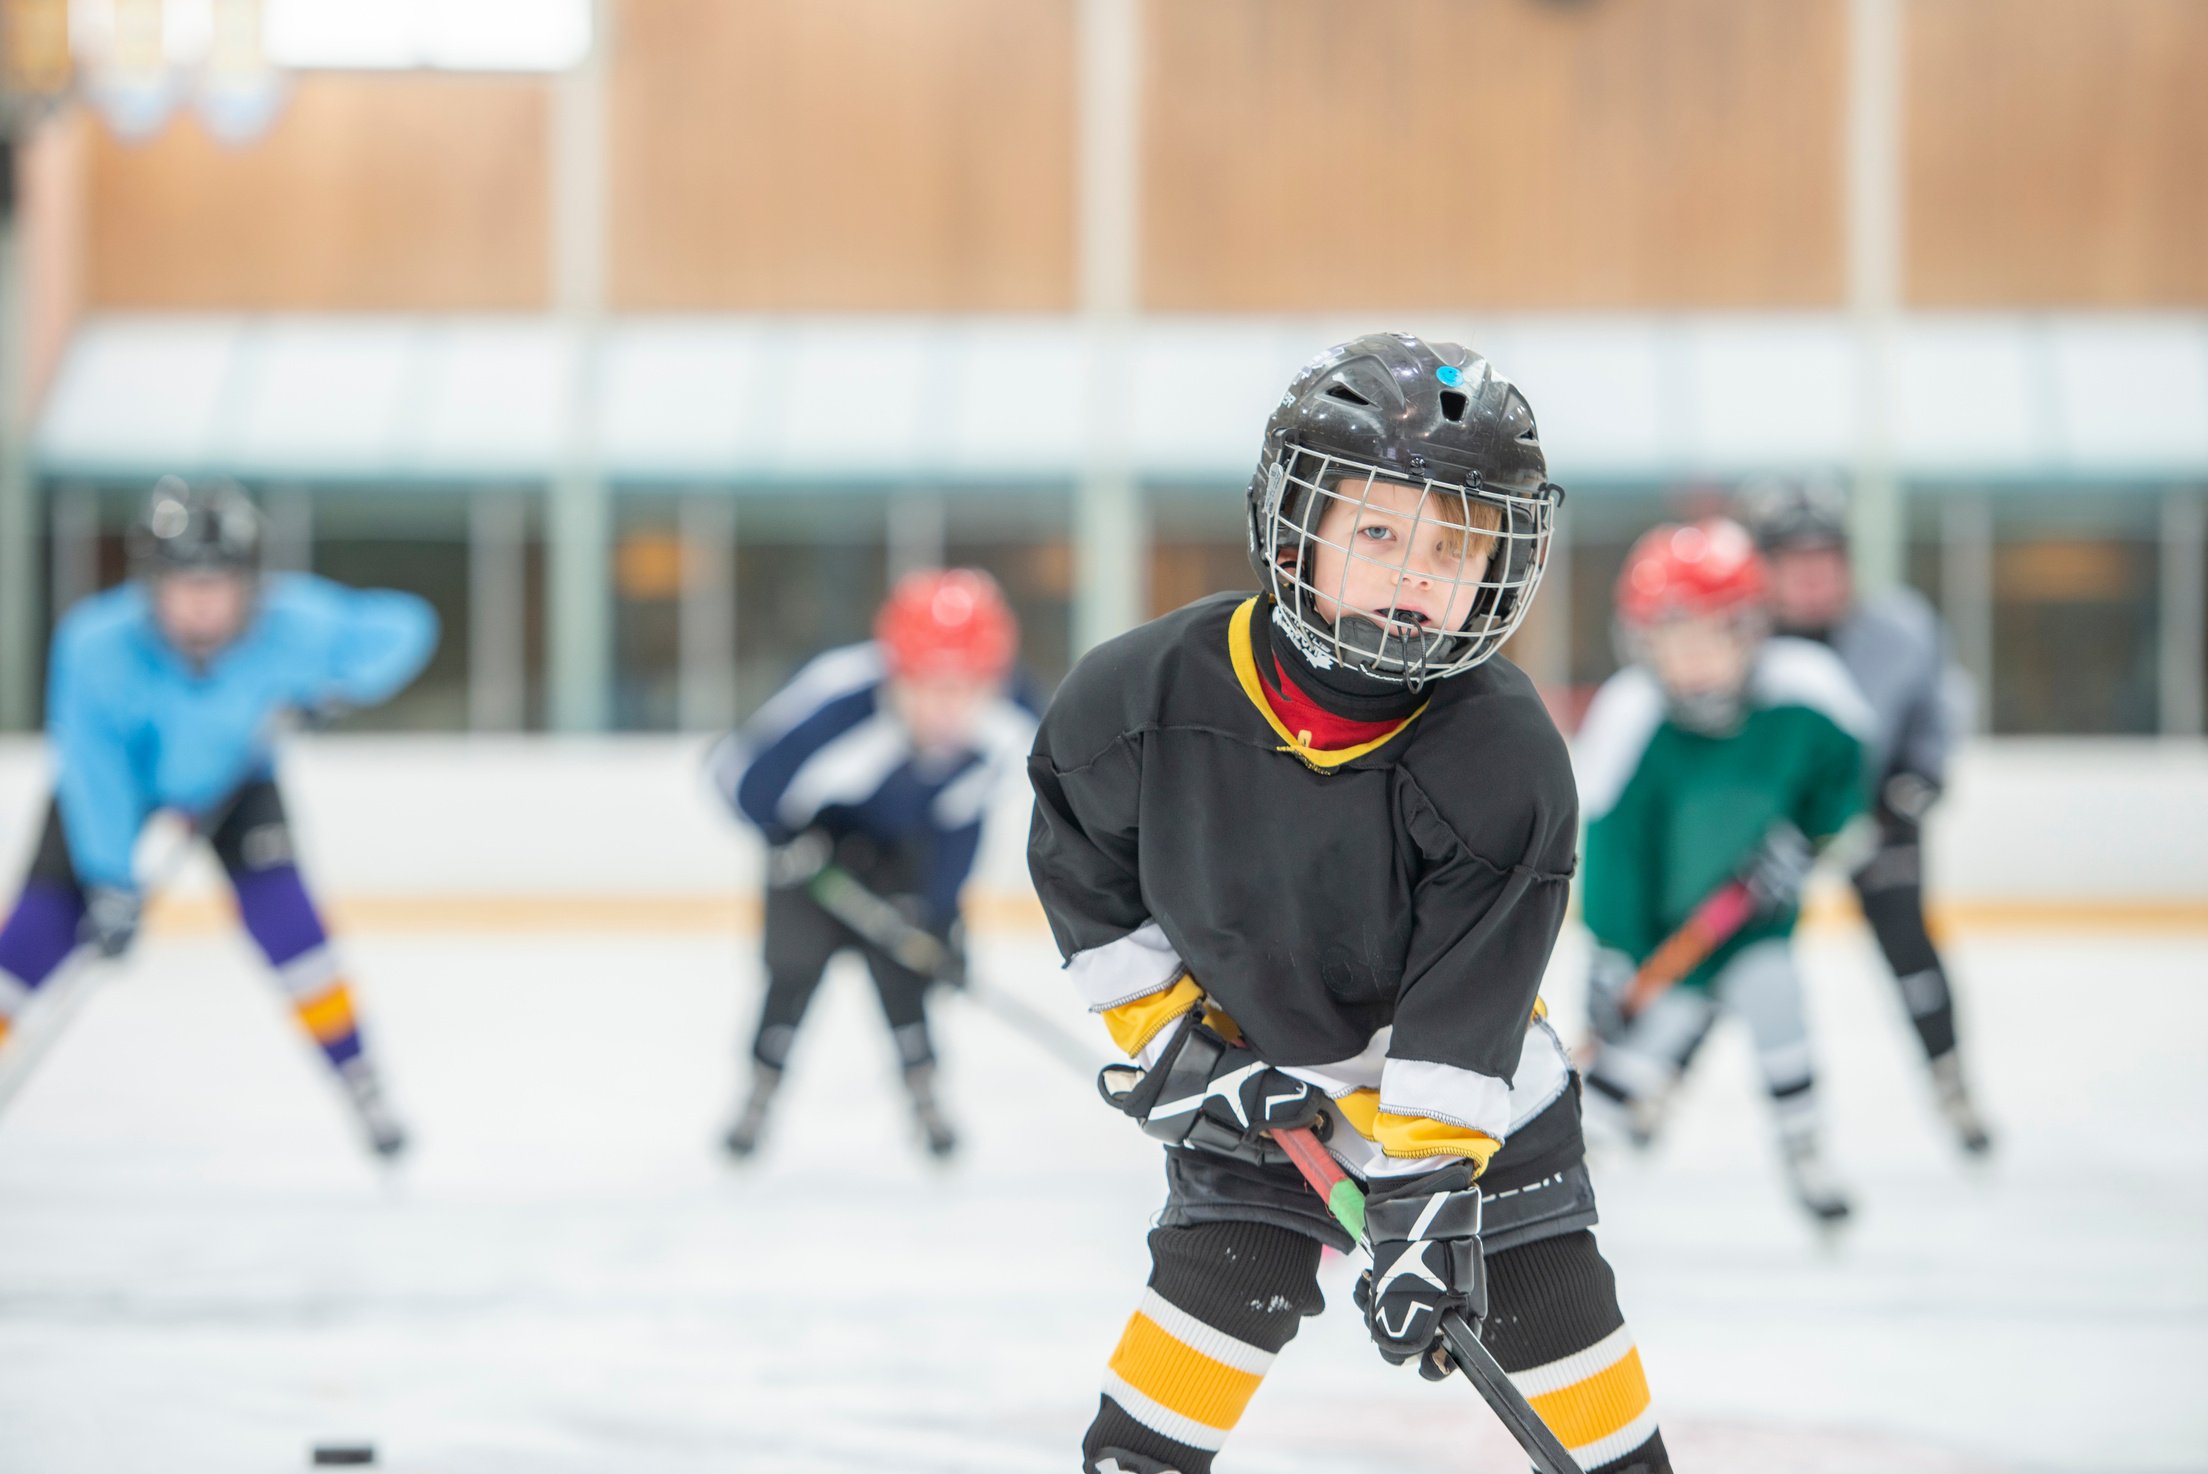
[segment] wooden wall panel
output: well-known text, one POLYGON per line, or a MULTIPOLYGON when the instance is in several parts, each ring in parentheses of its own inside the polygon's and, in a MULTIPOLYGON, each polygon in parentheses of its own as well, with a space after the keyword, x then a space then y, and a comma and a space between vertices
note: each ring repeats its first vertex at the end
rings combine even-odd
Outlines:
POLYGON ((1843 215, 1845 0, 1609 0, 1573 7, 1504 0, 1148 0, 1144 296, 1163 309, 1323 309, 1339 307, 1707 307, 1833 305, 1845 291, 1843 215))
POLYGON ((549 83, 540 78, 317 73, 302 75, 271 132, 247 147, 226 148, 185 117, 142 146, 122 144, 101 125, 92 147, 88 296, 99 307, 263 310, 486 310, 543 308, 548 302, 549 83))
POLYGON ((1075 4, 1069 0, 621 0, 613 39, 611 301, 626 309, 933 310, 1065 309, 1074 294, 1075 4))
POLYGON ((1906 102, 1909 141, 1906 205, 1909 299, 1924 307, 2208 305, 2208 4, 2198 0, 1913 0, 1908 9, 1906 102))
POLYGON ((31 132, 18 146, 19 202, 26 302, 24 316, 28 401, 35 408, 57 372, 84 299, 86 141, 91 127, 79 109, 64 109, 31 132))

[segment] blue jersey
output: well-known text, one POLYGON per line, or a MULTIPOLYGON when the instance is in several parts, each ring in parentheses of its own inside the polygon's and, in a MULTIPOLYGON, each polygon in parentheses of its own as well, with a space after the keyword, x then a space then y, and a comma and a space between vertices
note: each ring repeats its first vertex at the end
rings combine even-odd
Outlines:
POLYGON ((929 919, 940 926, 955 918, 958 894, 974 865, 988 801, 1002 776, 1021 767, 1036 730, 1032 704, 1010 697, 995 697, 983 711, 970 748, 947 755, 922 755, 882 697, 888 671, 879 644, 868 642, 831 651, 814 659, 744 727, 718 743, 708 763, 714 782, 728 803, 775 845, 816 827, 838 837, 855 833, 918 856, 929 919))
POLYGON ((73 864, 86 885, 131 887, 133 846, 144 820, 160 807, 201 815, 243 781, 271 770, 274 717, 283 710, 380 704, 417 675, 435 646, 438 621, 426 601, 398 591, 357 591, 308 575, 275 575, 263 580, 247 629, 202 667, 170 647, 156 627, 145 588, 134 582, 87 599, 71 610, 55 633, 49 678, 48 731, 58 764, 57 795, 73 864))

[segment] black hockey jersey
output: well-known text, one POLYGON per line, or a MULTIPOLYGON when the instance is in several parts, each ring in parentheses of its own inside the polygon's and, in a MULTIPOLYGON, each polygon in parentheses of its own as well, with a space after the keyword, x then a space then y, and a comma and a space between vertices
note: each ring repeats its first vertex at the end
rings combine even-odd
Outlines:
POLYGON ((1478 1159, 1566 1093, 1569 1072, 1561 1046, 1537 1013, 1540 980, 1565 914, 1578 826, 1576 791, 1566 747, 1527 677, 1500 658, 1433 686, 1424 705, 1384 738, 1337 752, 1313 749, 1278 721, 1258 684, 1266 601, 1232 594, 1207 598, 1101 646, 1078 663, 1046 713, 1029 766, 1037 797, 1029 850, 1030 868, 1073 983, 1133 1054, 1202 996, 1230 1016, 1262 1058, 1324 1088, 1369 1147, 1358 1161, 1339 1130, 1334 1149, 1361 1172, 1428 1170, 1440 1154, 1478 1159))

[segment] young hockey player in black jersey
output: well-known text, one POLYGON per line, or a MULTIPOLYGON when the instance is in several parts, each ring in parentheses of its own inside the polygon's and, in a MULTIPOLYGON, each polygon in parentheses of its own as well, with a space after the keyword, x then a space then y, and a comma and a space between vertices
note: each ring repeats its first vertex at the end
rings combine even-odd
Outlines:
POLYGON ((756 1151, 804 1014, 831 957, 849 948, 865 956, 897 1046, 904 1079, 927 1149, 939 1158, 954 1152, 957 1137, 939 1102, 924 994, 931 981, 956 982, 962 956, 956 937, 959 893, 976 859, 987 800, 1029 740, 1034 718, 1005 692, 1019 643, 1016 620, 995 581, 977 569, 911 573, 899 582, 877 618, 874 640, 825 653, 809 664, 742 729, 722 739, 708 765, 729 806, 759 829, 771 848, 764 911, 764 950, 768 982, 753 1040, 751 1078, 723 1143, 738 1158, 756 1151), (892 926, 923 934, 943 964, 924 977, 907 956, 830 910, 818 889, 829 871, 892 905, 892 926))
POLYGON ((1089 1474, 1205 1474, 1273 1358, 1322 1303, 1315 1278, 1323 1245, 1353 1246, 1267 1133, 1319 1124, 1335 1157, 1367 1185, 1374 1264, 1355 1295, 1382 1356, 1444 1377, 1438 1321, 1461 1311, 1578 1461, 1605 1474, 1669 1470, 1639 1360, 1597 1245, 1573 1077, 1537 996, 1573 873, 1578 810, 1566 750, 1528 679, 1496 655, 1535 595, 1558 503, 1527 401, 1483 359, 1456 345, 1375 334, 1334 348, 1299 372, 1271 417, 1247 499, 1251 556, 1262 592, 1209 597, 1101 646, 1077 665, 1046 714, 1029 767, 1037 795, 1029 861, 1072 981, 1138 1067, 1105 1072, 1111 1100, 1166 1145, 1167 1199, 1153 1234, 1150 1285, 1109 1362, 1100 1409, 1083 1442, 1089 1474))
POLYGON ((1770 565, 1774 619, 1778 632, 1828 644, 1844 663, 1872 710, 1872 810, 1878 846, 1852 878, 1863 911, 1890 968, 1927 1060, 1937 1102, 1964 1150, 1976 1156, 1990 1150, 1992 1140, 1971 1098, 1962 1065, 1952 987, 1926 924, 1923 895, 1922 825, 1944 788, 1947 761, 1954 739, 1957 680, 1949 668, 1940 618, 1919 594, 1902 586, 1859 600, 1853 585, 1844 508, 1836 496, 1813 487, 1775 484, 1754 489, 1745 499, 1749 524, 1770 565))

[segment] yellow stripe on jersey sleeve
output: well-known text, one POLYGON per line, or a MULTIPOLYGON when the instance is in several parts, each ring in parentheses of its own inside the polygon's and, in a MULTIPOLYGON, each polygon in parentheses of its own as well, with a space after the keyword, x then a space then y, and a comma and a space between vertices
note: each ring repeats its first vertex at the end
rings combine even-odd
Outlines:
POLYGON ((1131 1058, 1168 1026, 1201 1003, 1203 995, 1193 978, 1184 972, 1170 988, 1101 1011, 1101 1016, 1115 1044, 1131 1058))
POLYGON ((1500 1148, 1501 1142, 1486 1133, 1425 1117, 1380 1111, 1376 1114, 1373 1138, 1390 1157, 1407 1159, 1445 1156, 1460 1157, 1473 1161, 1476 1176, 1500 1148))

